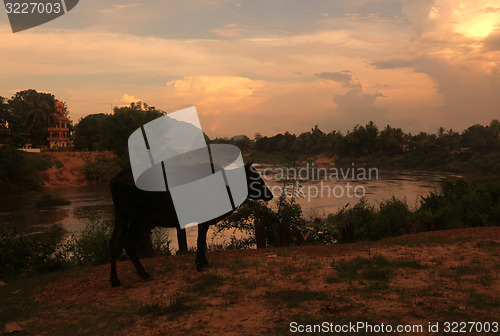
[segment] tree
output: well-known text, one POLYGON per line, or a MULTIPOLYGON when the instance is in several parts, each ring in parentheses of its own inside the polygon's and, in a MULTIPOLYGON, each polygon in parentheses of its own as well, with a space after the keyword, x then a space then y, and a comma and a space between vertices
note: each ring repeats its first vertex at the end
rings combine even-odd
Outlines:
POLYGON ((134 131, 146 123, 164 115, 164 112, 149 106, 145 103, 139 102, 123 107, 114 107, 114 114, 98 114, 90 115, 80 120, 75 127, 74 141, 75 147, 80 149, 101 150, 111 150, 121 157, 125 157, 128 152, 128 138, 134 131))
POLYGON ((378 139, 378 144, 379 150, 385 154, 391 155, 401 153, 403 152, 403 145, 405 144, 404 137, 404 132, 399 128, 392 128, 391 126, 387 125, 385 129, 380 132, 378 139))
POLYGON ((500 121, 497 119, 493 119, 490 124, 489 126, 494 134, 496 134, 497 138, 500 134, 500 121))
POLYGON ((10 131, 17 133, 25 132, 30 134, 30 140, 33 145, 38 146, 47 144, 47 137, 48 133, 47 128, 51 126, 55 121, 53 114, 57 111, 55 107, 56 99, 52 94, 39 92, 32 89, 17 92, 9 101, 9 105, 11 109, 12 119, 15 123, 10 131), (23 122, 18 122, 20 118, 23 122))
POLYGON ((473 125, 463 132, 462 135, 461 143, 463 147, 468 147, 477 152, 486 152, 491 151, 499 147, 499 143, 498 134, 494 127, 487 127, 480 125, 473 125))
POLYGON ((0 97, 0 132, 3 131, 3 132, 7 131, 8 119, 9 107, 7 102, 5 98, 1 96, 0 97))
POLYGON ((112 115, 107 115, 103 113, 98 114, 92 114, 83 118, 75 125, 74 136, 74 145, 76 149, 95 150, 107 150, 111 149, 111 140, 109 136, 108 127, 111 127, 112 123, 112 115))
POLYGON ((112 140, 111 148, 118 156, 126 156, 128 152, 128 138, 135 130, 148 122, 164 115, 164 112, 149 106, 145 103, 139 102, 137 103, 131 103, 131 105, 126 107, 115 107, 111 125, 109 131, 112 140))

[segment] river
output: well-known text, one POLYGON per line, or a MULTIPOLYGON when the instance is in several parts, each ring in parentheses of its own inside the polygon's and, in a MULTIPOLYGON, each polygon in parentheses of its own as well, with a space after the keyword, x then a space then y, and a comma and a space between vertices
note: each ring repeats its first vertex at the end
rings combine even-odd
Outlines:
MULTIPOLYGON (((377 171, 377 179, 373 173, 370 179, 359 179, 360 176, 345 173, 334 175, 331 167, 315 168, 308 167, 307 173, 295 175, 308 179, 299 183, 295 190, 300 190, 302 195, 295 191, 296 200, 302 206, 304 217, 319 216, 334 212, 348 204, 352 206, 358 203, 361 196, 365 196, 369 203, 376 206, 393 196, 400 199, 405 199, 411 208, 415 208, 418 204, 420 196, 424 196, 433 191, 439 191, 441 180, 457 176, 450 174, 436 172, 414 171, 377 171), (311 173, 316 168, 318 174, 311 173)), ((86 186, 88 187, 57 189, 61 196, 71 201, 71 205, 38 209, 34 205, 37 195, 24 195, 6 194, 0 195, 0 225, 14 225, 23 227, 33 233, 42 232, 53 224, 60 224, 66 231, 65 238, 79 234, 85 227, 90 218, 99 218, 111 223, 113 218, 111 194, 106 186, 86 186)), ((292 177, 285 173, 285 168, 277 166, 263 165, 256 165, 259 170, 266 173, 264 177, 267 184, 274 194, 278 195, 283 187, 283 178, 292 177)), ((188 241, 188 246, 195 246, 197 231, 195 227, 187 229, 188 241)), ((166 229, 171 240, 171 246, 173 250, 177 249, 175 229, 166 229)), ((220 243, 230 237, 218 237, 212 241, 213 231, 209 230, 208 243, 220 243)))

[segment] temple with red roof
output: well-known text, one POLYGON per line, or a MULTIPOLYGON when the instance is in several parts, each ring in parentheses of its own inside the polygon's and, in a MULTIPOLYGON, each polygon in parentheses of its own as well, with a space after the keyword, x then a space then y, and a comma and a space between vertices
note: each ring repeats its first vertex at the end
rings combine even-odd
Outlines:
POLYGON ((72 146, 72 142, 69 138, 69 118, 65 114, 65 110, 63 102, 56 101, 56 111, 58 112, 53 113, 56 120, 56 126, 48 128, 49 135, 48 139, 49 143, 49 148, 60 147, 68 147, 72 146))

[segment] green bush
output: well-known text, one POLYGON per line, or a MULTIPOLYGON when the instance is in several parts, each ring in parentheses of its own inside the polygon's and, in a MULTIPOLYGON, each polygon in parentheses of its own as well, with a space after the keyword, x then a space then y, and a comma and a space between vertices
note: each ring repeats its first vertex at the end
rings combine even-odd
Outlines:
POLYGON ((98 156, 95 160, 91 161, 89 158, 87 162, 81 169, 81 173, 87 181, 94 182, 107 182, 119 172, 123 167, 120 159, 114 158, 110 158, 103 156, 98 156))
POLYGON ((369 205, 365 198, 362 198, 359 203, 349 210, 347 206, 341 209, 336 214, 330 214, 327 218, 328 222, 337 230, 338 242, 345 243, 353 242, 357 240, 371 239, 372 232, 376 219, 374 207, 369 205))
POLYGON ((279 197, 275 208, 268 207, 266 203, 262 201, 247 200, 234 212, 216 225, 215 231, 217 235, 223 231, 232 229, 234 234, 237 229, 245 233, 249 237, 242 239, 231 238, 231 242, 226 245, 225 248, 249 248, 256 244, 255 233, 256 235, 255 226, 257 221, 264 228, 265 234, 266 246, 280 246, 292 244, 298 244, 303 242, 302 234, 306 229, 306 222, 303 217, 301 206, 295 201, 296 185, 285 184, 282 193, 279 197))
POLYGON ((411 232, 413 221, 413 215, 406 202, 397 199, 394 197, 391 199, 381 203, 376 217, 375 225, 369 235, 370 240, 377 240, 386 237, 402 235, 411 232))
POLYGON ((40 179, 35 176, 35 171, 42 171, 47 169, 52 166, 50 162, 38 156, 29 155, 26 153, 18 150, 14 147, 6 145, 0 147, 0 190, 4 190, 22 192, 41 189, 40 179))
POLYGON ((0 279, 12 278, 26 272, 41 272, 48 271, 60 268, 63 262, 63 255, 58 252, 58 244, 63 234, 63 230, 61 226, 53 225, 47 233, 36 235, 27 232, 17 231, 11 228, 0 228, 0 279))
POLYGON ((111 236, 111 227, 101 219, 94 218, 89 220, 85 228, 79 236, 72 235, 70 239, 62 247, 68 261, 81 265, 97 265, 104 264, 109 262, 109 243, 111 236))
POLYGON ((448 181, 443 182, 442 193, 432 193, 428 196, 422 197, 419 210, 416 213, 421 222, 425 220, 428 224, 428 228, 433 230, 496 225, 500 224, 500 183, 495 179, 490 179, 471 181, 460 179, 454 182, 448 181))

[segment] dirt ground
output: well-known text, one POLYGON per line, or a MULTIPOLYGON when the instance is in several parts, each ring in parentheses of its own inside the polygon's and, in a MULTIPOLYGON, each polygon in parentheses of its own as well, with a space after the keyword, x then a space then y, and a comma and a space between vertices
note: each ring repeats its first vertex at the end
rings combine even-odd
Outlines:
MULTIPOLYGON (((308 246, 271 249, 208 252, 210 267, 202 273, 195 272, 194 254, 153 258, 142 261, 154 280, 145 282, 138 277, 130 261, 119 262, 118 273, 123 285, 114 289, 108 284, 109 264, 60 275, 56 279, 35 285, 28 291, 33 311, 16 321, 22 328, 21 335, 263 335, 278 335, 301 334, 290 331, 292 321, 305 326, 327 322, 336 325, 363 322, 373 325, 423 325, 423 332, 393 333, 403 335, 428 335, 428 324, 439 322, 439 331, 433 335, 445 335, 445 322, 500 322, 500 227, 491 227, 432 232, 393 238, 379 242, 324 246, 308 246)), ((16 289, 16 284, 9 284, 10 295, 14 297, 27 289, 16 289)), ((352 335, 372 335, 376 333, 362 330, 352 335)), ((466 334, 495 335, 483 332, 466 334)))
POLYGON ((38 155, 42 155, 54 163, 52 167, 41 173, 41 176, 44 182, 44 187, 48 189, 52 189, 60 187, 70 187, 83 186, 87 185, 87 182, 82 175, 80 171, 83 166, 90 160, 93 160, 99 156, 111 157, 115 155, 111 152, 106 151, 102 152, 45 152, 41 154, 35 154, 38 155), (58 161, 62 164, 56 165, 57 160, 58 161))

